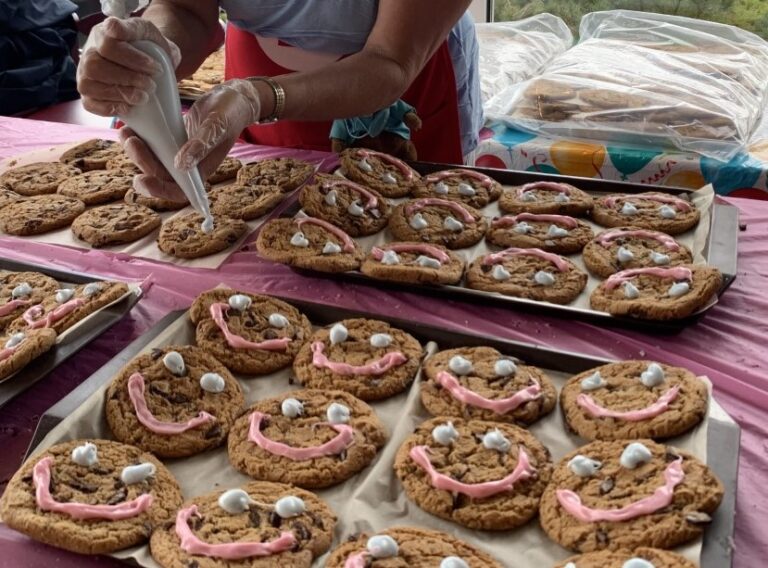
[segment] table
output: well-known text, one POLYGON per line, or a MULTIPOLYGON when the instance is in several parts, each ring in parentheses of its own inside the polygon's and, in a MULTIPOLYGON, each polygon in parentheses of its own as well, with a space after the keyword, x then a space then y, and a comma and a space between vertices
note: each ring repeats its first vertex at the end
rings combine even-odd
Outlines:
MULTIPOLYGON (((768 255, 765 250, 768 239, 768 203, 728 197, 727 201, 739 207, 746 230, 740 234, 738 278, 730 290, 702 321, 678 335, 655 337, 636 332, 599 328, 589 324, 519 313, 498 307, 481 307, 456 301, 443 302, 414 293, 377 291, 362 285, 305 277, 285 267, 264 262, 251 249, 235 253, 217 270, 189 270, 100 251, 85 251, 38 244, 8 237, 0 237, 0 252, 9 258, 99 274, 107 278, 147 279, 152 286, 132 313, 55 372, 8 404, 0 415, 0 446, 5 451, 0 467, 0 490, 19 464, 40 415, 169 311, 186 307, 198 292, 224 282, 238 288, 363 309, 375 313, 417 318, 427 324, 483 333, 602 357, 627 359, 644 357, 686 367, 713 380, 716 398, 743 428, 735 542, 735 567, 757 566, 768 556, 766 490, 768 463, 768 381, 764 343, 768 333, 768 255)), ((0 117, 0 158, 35 149, 96 136, 114 137, 114 132, 60 124, 0 117)), ((0 567, 43 566, 57 562, 57 566, 88 568, 120 566, 110 559, 87 559, 38 544, 0 525, 0 567)), ((239 157, 261 157, 303 153, 253 146, 238 148, 239 157)))

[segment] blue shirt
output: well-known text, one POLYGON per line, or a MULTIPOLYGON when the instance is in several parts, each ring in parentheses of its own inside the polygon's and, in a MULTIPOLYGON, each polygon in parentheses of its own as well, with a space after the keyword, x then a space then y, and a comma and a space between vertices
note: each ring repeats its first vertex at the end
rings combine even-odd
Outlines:
MULTIPOLYGON (((375 22, 379 0, 220 0, 220 4, 227 12, 229 21, 243 29, 260 36, 279 39, 291 45, 309 51, 344 55, 358 52, 362 49, 375 22)), ((483 116, 480 85, 478 73, 479 49, 472 17, 467 12, 455 26, 448 37, 448 45, 453 64, 456 81, 462 148, 465 155, 474 150, 478 143, 478 135, 483 123, 483 116)))

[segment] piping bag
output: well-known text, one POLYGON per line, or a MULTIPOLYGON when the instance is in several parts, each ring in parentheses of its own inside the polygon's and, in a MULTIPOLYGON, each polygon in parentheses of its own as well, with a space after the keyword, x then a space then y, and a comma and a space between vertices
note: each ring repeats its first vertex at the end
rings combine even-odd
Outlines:
MULTIPOLYGON (((214 227, 213 217, 204 184, 197 167, 186 171, 177 169, 174 165, 174 157, 189 138, 183 122, 179 95, 174 67, 170 58, 163 48, 151 41, 141 40, 131 44, 157 61, 162 69, 161 75, 154 77, 157 87, 144 104, 132 107, 126 115, 119 117, 123 122, 136 132, 157 157, 186 196, 194 210, 204 218, 201 229, 205 233, 210 233, 214 227)), ((105 15, 125 19, 133 12, 147 5, 149 0, 101 0, 102 10, 105 15)))

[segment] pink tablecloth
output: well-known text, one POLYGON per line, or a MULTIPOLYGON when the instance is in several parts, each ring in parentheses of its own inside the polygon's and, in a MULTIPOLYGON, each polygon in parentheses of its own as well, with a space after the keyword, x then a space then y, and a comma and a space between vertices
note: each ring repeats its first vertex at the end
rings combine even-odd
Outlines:
MULTIPOLYGON (((716 397, 743 429, 739 480, 734 567, 757 566, 768 556, 766 490, 768 466, 768 425, 763 415, 768 409, 765 339, 768 335, 768 203, 730 198, 739 209, 747 228, 740 236, 738 279, 719 304, 699 323, 674 337, 656 337, 634 332, 601 329, 588 324, 518 313, 504 309, 439 300, 411 293, 378 291, 358 285, 303 277, 286 268, 262 262, 252 251, 236 252, 219 270, 184 270, 167 265, 91 251, 46 246, 10 238, 0 238, 0 250, 3 257, 41 263, 123 279, 150 279, 153 285, 139 305, 125 319, 45 380, 34 386, 4 408, 0 417, 0 446, 4 451, 0 472, 3 484, 17 467, 40 414, 169 311, 186 307, 198 292, 224 281, 235 287, 417 319, 430 324, 485 333, 598 356, 621 358, 651 358, 687 367, 713 379, 716 397)), ((0 158, 39 148, 93 136, 106 136, 105 131, 52 123, 0 118, 0 158)), ((18 559, 23 554, 25 566, 44 566, 58 560, 60 567, 112 566, 107 560, 87 560, 37 545, 0 525, 0 566, 19 566, 18 559)), ((285 150, 251 147, 237 150, 241 157, 262 157, 287 154, 285 150)))

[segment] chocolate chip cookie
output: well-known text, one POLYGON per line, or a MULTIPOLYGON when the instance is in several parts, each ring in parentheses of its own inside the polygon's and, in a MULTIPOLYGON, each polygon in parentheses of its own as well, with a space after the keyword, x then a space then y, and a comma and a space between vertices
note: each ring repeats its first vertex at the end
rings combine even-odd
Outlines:
POLYGON ((69 226, 85 209, 85 204, 77 199, 60 195, 37 195, 7 205, 0 210, 0 230, 10 235, 27 236, 40 234, 69 226))
POLYGON ((414 337, 381 321, 366 319, 348 319, 316 331, 299 352, 293 364, 293 369, 299 383, 309 388, 345 390, 366 401, 384 399, 406 390, 415 378, 423 352, 422 347, 414 337))
POLYGON ((158 212, 175 211, 182 209, 189 205, 188 202, 179 202, 157 197, 145 195, 137 192, 133 189, 129 189, 124 198, 125 202, 132 205, 136 205, 146 207, 158 212))
POLYGON ((39 329, 27 332, 5 333, 0 333, 0 381, 4 380, 22 369, 35 359, 47 352, 55 345, 57 333, 51 329, 39 329))
POLYGON ((386 442, 386 433, 382 424, 369 406, 346 392, 325 389, 291 391, 280 397, 263 400, 250 407, 234 424, 228 442, 229 459, 235 469, 256 479, 288 483, 307 488, 322 488, 332 486, 350 478, 368 466, 386 442))
POLYGON ((451 249, 465 248, 475 245, 483 238, 488 227, 487 221, 480 211, 458 202, 434 198, 423 198, 403 202, 395 208, 390 219, 389 228, 396 240, 439 244, 451 249))
POLYGON ((4 184, 0 184, 0 208, 12 203, 20 201, 24 198, 23 197, 10 189, 10 187, 4 184))
POLYGON ((237 182, 242 185, 271 186, 279 186, 284 193, 293 191, 302 185, 311 177, 315 170, 313 165, 302 160, 291 158, 277 158, 261 160, 244 165, 237 174, 237 182))
POLYGON ((109 159, 106 163, 106 170, 117 170, 126 172, 133 175, 143 174, 142 170, 129 158, 127 154, 120 152, 114 157, 109 159))
POLYGON ((515 214, 524 213, 568 215, 575 216, 583 215, 592 209, 594 202, 592 197, 585 192, 569 184, 561 182, 538 181, 505 190, 499 200, 499 206, 503 212, 515 214))
POLYGON ((340 156, 342 171, 346 177, 376 191, 381 195, 388 198, 406 197, 421 184, 421 176, 403 161, 387 154, 362 148, 350 148, 343 151, 340 156))
POLYGON ((58 162, 38 162, 9 169, 0 175, 0 182, 16 193, 26 196, 39 196, 54 193, 62 182, 81 173, 80 169, 58 162))
POLYGON ((413 196, 418 198, 427 197, 435 197, 460 202, 476 209, 480 209, 486 206, 491 202, 497 200, 503 191, 499 182, 479 172, 462 169, 452 169, 434 173, 422 178, 422 185, 417 186, 413 192, 413 196))
POLYGON ((90 209, 79 216, 72 224, 72 230, 75 236, 95 247, 102 247, 133 242, 151 233, 161 225, 161 217, 149 208, 123 203, 102 206, 90 209))
POLYGON ((191 212, 173 217, 162 224, 157 243, 160 250, 172 256, 185 259, 193 259, 215 254, 233 246, 244 236, 248 229, 245 221, 217 215, 214 220, 214 228, 212 232, 207 234, 202 231, 203 216, 195 212, 191 212))
POLYGON ((553 253, 566 255, 580 252, 584 247, 594 236, 591 227, 586 223, 573 217, 559 215, 545 214, 522 213, 514 216, 505 216, 492 220, 486 236, 486 242, 499 247, 537 248, 553 253))
POLYGON ((461 280, 465 267, 465 262, 459 255, 439 245, 410 242, 390 243, 372 248, 362 264, 361 271, 368 276, 372 278, 403 283, 457 285, 461 280))
POLYGON ((661 193, 650 192, 646 193, 609 195, 595 201, 592 217, 595 222, 606 227, 621 227, 628 226, 662 232, 672 235, 683 233, 695 227, 700 219, 700 212, 688 199, 661 193))
POLYGON ((46 275, 35 272, 7 272, 0 274, 0 330, 4 330, 12 322, 19 317, 30 307, 40 303, 46 298, 55 294, 59 287, 58 282, 46 275))
POLYGON ((70 178, 60 184, 57 191, 59 194, 79 199, 87 205, 96 205, 121 200, 132 187, 133 175, 117 170, 97 170, 83 173, 70 178))
POLYGON ((217 168, 207 179, 208 183, 215 184, 230 180, 236 178, 237 174, 242 167, 242 162, 234 157, 226 156, 219 166, 217 168))
POLYGON ((628 567, 647 568, 651 567, 656 568, 698 568, 695 564, 679 554, 668 551, 645 547, 641 547, 634 550, 604 551, 593 552, 572 557, 557 564, 554 568, 621 568, 628 567))
POLYGON ((215 188, 208 194, 211 210, 214 215, 224 216, 235 219, 241 219, 247 221, 257 219, 272 211, 275 207, 283 201, 285 195, 278 186, 255 186, 236 184, 231 184, 215 188))
POLYGON ((121 147, 117 142, 101 139, 92 139, 77 145, 63 153, 60 158, 60 162, 77 168, 85 172, 95 170, 103 170, 107 168, 107 162, 111 159, 115 158, 122 153, 121 147))

